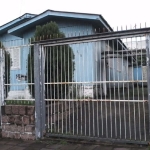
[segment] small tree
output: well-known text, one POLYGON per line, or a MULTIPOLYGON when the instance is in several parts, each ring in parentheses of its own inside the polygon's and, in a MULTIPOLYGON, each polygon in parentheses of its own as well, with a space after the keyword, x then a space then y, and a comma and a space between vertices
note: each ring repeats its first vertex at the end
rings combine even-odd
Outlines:
POLYGON ((5 59, 4 57, 5 61, 5 77, 4 82, 6 86, 5 87, 5 97, 9 96, 8 95, 9 90, 10 92, 10 84, 9 86, 10 82, 10 70, 11 64, 10 59, 11 61, 10 55, 5 49, 5 48, 2 43, 1 41, 0 44, 0 50, 1 48, 4 53, 4 55, 5 59))
MULTIPOLYGON (((67 82, 71 82, 73 81, 74 69, 74 64, 73 60, 74 58, 74 54, 72 48, 68 45, 62 45, 58 46, 46 47, 44 50, 45 60, 44 64, 45 68, 45 83, 47 83, 45 86, 45 98, 48 99, 61 99, 66 97, 69 93, 69 84, 67 84, 67 82), (54 83, 59 83, 57 84, 52 84, 54 83), (62 83, 59 82, 64 82, 62 83)), ((61 32, 60 32, 58 27, 56 23, 55 22, 51 22, 41 26, 37 26, 36 29, 33 39, 40 40, 45 40, 48 38, 54 39, 57 38, 65 38, 65 35, 61 32)), ((28 83, 30 83, 34 81, 34 58, 33 45, 30 50, 30 52, 28 56, 28 83)), ((34 85, 29 85, 29 89, 32 96, 34 97, 34 85)))

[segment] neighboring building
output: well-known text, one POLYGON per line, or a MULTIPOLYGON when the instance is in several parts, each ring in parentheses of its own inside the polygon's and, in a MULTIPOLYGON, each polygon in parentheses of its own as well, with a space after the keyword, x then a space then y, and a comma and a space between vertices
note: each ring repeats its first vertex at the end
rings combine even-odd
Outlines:
MULTIPOLYGON (((48 10, 38 15, 28 14, 24 14, 24 15, 4 25, 0 26, 0 41, 2 41, 6 49, 10 52, 12 60, 11 75, 11 81, 10 79, 11 84, 10 88, 9 99, 14 99, 19 94, 26 99, 30 98, 30 94, 29 94, 26 82, 27 82, 27 71, 26 67, 27 63, 27 58, 29 51, 29 46, 27 46, 30 38, 34 36, 35 29, 37 25, 42 25, 46 23, 51 21, 55 21, 58 25, 60 30, 67 36, 65 37, 72 36, 77 36, 81 35, 94 34, 96 29, 101 29, 105 28, 105 31, 109 32, 113 30, 106 21, 101 15, 94 14, 90 14, 67 12, 63 12, 48 10), (20 86, 14 86, 21 82, 23 84, 20 86)), ((127 79, 128 74, 122 74, 128 66, 128 61, 124 60, 125 67, 124 70, 119 68, 112 68, 111 64, 112 64, 111 59, 108 59, 108 63, 101 60, 101 53, 107 50, 114 51, 110 44, 109 44, 104 41, 100 41, 100 42, 80 44, 76 44, 70 45, 73 49, 75 56, 75 64, 74 81, 79 82, 91 82, 96 81, 115 80, 115 78, 111 75, 108 80, 108 75, 106 75, 107 65, 110 69, 110 74, 112 74, 117 70, 120 72, 120 76, 123 76, 127 79)), ((103 83, 101 88, 100 93, 107 94, 107 84, 103 83)), ((120 64, 121 64, 123 58, 116 58, 114 62, 120 64)), ((120 41, 114 41, 119 43, 120 47, 124 49, 125 45, 120 41)), ((86 85, 90 87, 89 89, 91 89, 90 85, 86 85)), ((121 78, 118 80, 122 80, 122 77, 121 78)), ((119 65, 114 65, 116 67, 119 65)), ((90 95, 93 96, 93 94, 90 95)))

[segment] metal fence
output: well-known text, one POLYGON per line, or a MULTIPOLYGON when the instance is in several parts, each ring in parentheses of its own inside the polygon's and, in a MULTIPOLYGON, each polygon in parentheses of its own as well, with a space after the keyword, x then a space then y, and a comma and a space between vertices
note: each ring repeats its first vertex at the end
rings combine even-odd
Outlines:
MULTIPOLYGON (((147 73, 149 60, 145 58, 149 57, 149 29, 144 29, 128 30, 124 31, 105 33, 94 35, 79 37, 51 40, 36 42, 35 49, 35 56, 41 56, 34 61, 40 64, 36 73, 40 70, 40 74, 37 80, 42 79, 40 83, 36 82, 35 84, 42 84, 41 88, 37 87, 36 91, 41 91, 41 93, 37 92, 37 107, 42 109, 39 112, 37 108, 39 114, 39 118, 46 122, 46 130, 48 136, 82 138, 88 138, 115 141, 113 140, 135 143, 133 142, 146 143, 149 138, 149 111, 148 94, 147 73), (44 97, 45 101, 41 101, 44 97), (44 119, 44 117, 46 113, 46 118, 44 119)), ((39 125, 40 129, 45 129, 45 126, 39 125)))
POLYGON ((150 28, 144 28, 142 29, 138 29, 122 31, 99 33, 92 35, 72 37, 51 40, 39 41, 31 43, 31 40, 20 40, 5 42, 2 43, 5 48, 1 51, 1 77, 4 76, 1 80, 0 84, 2 96, 2 104, 34 104, 34 99, 35 101, 36 133, 36 137, 40 139, 43 135, 43 131, 46 130, 47 136, 50 136, 89 139, 97 139, 115 141, 147 143, 149 139, 149 102, 150 96, 148 92, 150 87, 149 76, 149 38, 150 28))

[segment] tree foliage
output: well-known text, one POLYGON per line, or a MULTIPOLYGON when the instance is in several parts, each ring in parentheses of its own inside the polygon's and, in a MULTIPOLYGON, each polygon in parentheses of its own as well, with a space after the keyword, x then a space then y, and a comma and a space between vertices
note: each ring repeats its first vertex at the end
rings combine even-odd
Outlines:
MULTIPOLYGON (((69 84, 66 83, 68 82, 72 82, 74 73, 74 54, 72 48, 68 45, 60 45, 58 46, 48 46, 44 48, 44 52, 45 60, 44 64, 45 68, 44 75, 45 73, 45 98, 48 99, 59 99, 66 98, 66 97, 69 93, 69 84), (62 83, 60 85, 60 82, 64 82, 62 83), (53 84, 53 83, 57 83, 58 84, 53 84)), ((32 39, 41 40, 45 40, 49 38, 53 39, 58 38, 65 38, 65 35, 61 32, 60 32, 58 27, 56 23, 55 22, 51 22, 41 26, 37 26, 36 29, 34 36, 32 39)), ((30 52, 28 56, 28 83, 32 83, 34 80, 34 49, 33 45, 30 50, 30 52)), ((33 97, 35 96, 34 91, 34 85, 29 85, 29 89, 31 94, 33 97)))
POLYGON ((8 95, 9 90, 10 92, 10 84, 9 86, 10 82, 10 73, 11 61, 10 54, 6 51, 4 46, 3 45, 1 41, 0 42, 0 49, 2 49, 4 53, 5 67, 5 75, 4 82, 6 86, 5 87, 5 97, 9 96, 8 95))

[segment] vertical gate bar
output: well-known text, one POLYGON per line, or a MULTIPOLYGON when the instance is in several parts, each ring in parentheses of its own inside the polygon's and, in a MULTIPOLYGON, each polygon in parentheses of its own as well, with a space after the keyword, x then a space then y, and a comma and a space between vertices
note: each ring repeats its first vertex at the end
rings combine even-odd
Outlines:
MULTIPOLYGON (((99 93, 97 92, 101 89, 98 90, 98 87, 100 87, 100 85, 99 83, 97 87, 97 83, 96 85, 96 96, 95 96, 97 99, 97 137, 99 137, 99 111, 98 113, 99 109, 99 99, 98 101, 99 97, 99 93)), ((99 42, 101 41, 97 41, 96 47, 98 52, 98 60, 97 60, 100 64, 99 60, 100 62, 100 57, 99 46, 99 42)), ((96 76, 96 81, 99 81, 100 79, 100 78, 99 76, 99 80, 97 76, 98 76, 98 69, 97 71, 96 76)), ((99 69, 97 68, 101 68, 100 67, 97 63, 96 68, 99 69)), ((100 73, 99 75, 100 76, 100 73)), ((93 85, 92 84, 92 86, 93 86, 93 85)), ((94 96, 94 95, 93 94, 93 96, 94 96)))
MULTIPOLYGON (((72 84, 72 99, 73 99, 72 101, 72 107, 73 107, 73 118, 72 118, 73 120, 72 120, 72 123, 73 123, 73 129, 72 130, 73 130, 73 135, 74 135, 74 107, 76 106, 74 105, 75 101, 73 101, 75 97, 74 97, 74 86, 75 84, 72 84)), ((73 60, 74 57, 73 55, 73 53, 71 54, 71 60, 73 60)), ((75 73, 74 73, 74 70, 72 66, 72 75, 73 73, 75 74, 76 73, 76 70, 75 70, 75 73)), ((75 47, 75 51, 76 51, 76 43, 74 47, 75 47)), ((74 64, 76 68, 76 64, 74 64)), ((72 65, 73 65, 73 62, 72 62, 72 65)), ((76 82, 76 79, 75 79, 75 82, 76 82)), ((76 61, 75 62, 76 63, 76 61)), ((74 76, 75 76, 75 75, 74 76)))
MULTIPOLYGON (((84 116, 85 121, 84 125, 85 129, 85 137, 86 135, 86 128, 87 122, 86 124, 87 119, 87 115, 86 111, 87 107, 86 106, 87 102, 85 101, 84 102, 84 110, 85 118, 84 116)), ((87 52, 87 43, 85 43, 85 54, 89 54, 87 52)), ((84 99, 85 99, 84 90, 84 85, 82 83, 83 95, 84 99)), ((88 68, 86 67, 85 67, 85 71, 86 75, 85 73, 86 77, 87 77, 87 72, 88 68)), ((85 55, 85 60, 87 60, 87 57, 85 55)), ((83 65, 85 66, 85 64, 83 65)), ((85 78, 87 79, 89 78, 85 78)))
POLYGON ((147 56, 146 56, 147 70, 147 76, 148 90, 148 101, 149 115, 149 136, 150 134, 150 59, 149 61, 150 57, 150 34, 147 34, 146 37, 146 50, 147 56))
MULTIPOLYGON (((121 59, 122 59, 121 64, 121 69, 122 73, 120 74, 122 74, 122 78, 121 78, 123 82, 123 84, 122 82, 123 86, 122 84, 123 92, 121 89, 121 93, 123 93, 122 97, 121 95, 121 99, 125 100, 124 99, 124 84, 125 72, 126 73, 124 69, 125 67, 124 63, 125 64, 124 60, 123 51, 123 45, 121 45, 122 52, 121 55, 122 56, 121 59)), ((121 137, 120 138, 124 137, 122 136, 123 132, 122 133, 123 130, 121 130, 121 137)), ((125 103, 123 103, 123 109, 125 109, 125 103)), ((123 119, 120 121, 124 121, 124 117, 123 119)), ((123 123, 120 125, 123 126, 123 123)), ((122 41, 124 40, 122 39, 121 39, 122 41)), ((122 127, 120 128, 122 129, 122 127)), ((121 102, 121 104, 122 104, 122 103, 121 102)), ((124 116, 124 115, 123 114, 123 116, 124 116)), ((126 130, 124 130, 124 131, 125 131, 126 130)))
MULTIPOLYGON (((70 113, 71 109, 70 106, 71 108, 70 103, 70 84, 68 84, 68 89, 69 93, 68 91, 69 95, 69 98, 68 96, 69 100, 69 121, 68 119, 69 123, 68 125, 69 127, 69 133, 71 133, 71 128, 70 124, 71 126, 70 121, 70 117, 71 111, 70 113)), ((69 74, 71 73, 69 67, 70 66, 69 61, 70 56, 71 57, 69 51, 70 53, 69 49, 69 45, 67 45, 68 55, 68 82, 70 82, 70 78, 69 74)), ((73 80, 73 79, 71 79, 71 83, 73 80)), ((73 74, 72 73, 72 78, 73 78, 73 74)), ((72 51, 71 50, 71 52, 72 52, 72 51)), ((73 59, 71 59, 71 60, 72 60, 73 59)), ((73 69, 73 66, 72 67, 73 69)))
MULTIPOLYGON (((63 66, 62 67, 63 61, 63 46, 61 44, 60 48, 61 62, 61 82, 64 82, 62 80, 63 66)), ((63 134, 63 100, 61 103, 62 108, 61 110, 62 116, 62 118, 61 121, 62 119, 61 124, 61 129, 63 134)), ((63 90, 62 91, 63 88, 61 83, 61 99, 63 96, 63 92, 62 94, 63 90)))
MULTIPOLYGON (((89 136, 91 136, 91 111, 90 106, 90 102, 88 99, 88 107, 89 121, 89 136)), ((88 47, 87 51, 88 50, 87 54, 91 53, 88 51, 91 50, 89 46, 91 45, 88 43, 87 42, 88 46, 88 47)), ((88 66, 91 66, 89 65, 91 64, 87 65, 87 69, 88 71, 88 66)), ((88 81, 90 81, 90 76, 89 79, 88 81)), ((89 97, 87 98, 89 99, 89 97)), ((87 56, 88 58, 88 55, 87 56)), ((87 58, 87 60, 88 60, 88 59, 87 58)), ((90 62, 89 61, 89 63, 90 63, 90 62)), ((93 69, 93 68, 92 67, 92 69, 93 69)))
MULTIPOLYGON (((145 124, 145 102, 143 101, 143 114, 144 116, 143 117, 144 117, 144 139, 146 141, 146 124, 145 124)), ((141 43, 140 45, 141 45, 141 62, 143 62, 143 51, 142 50, 143 48, 142 49, 143 45, 142 42, 141 43)), ((144 98, 145 96, 144 96, 145 91, 144 91, 144 86, 142 81, 142 97, 143 97, 143 100, 146 99, 144 98)), ((142 39, 140 35, 140 41, 142 41, 142 39)), ((143 75, 142 75, 142 80, 145 80, 143 79, 143 75)), ((146 37, 145 37, 146 38, 146 37)), ((144 39, 145 40, 145 39, 144 39)), ((146 42, 146 41, 145 41, 146 42)), ((146 72, 147 73, 147 72, 146 72)))
MULTIPOLYGON (((139 123, 138 121, 139 125, 139 137, 141 141, 141 124, 140 111, 140 105, 141 105, 138 101, 138 117, 139 123)), ((139 57, 138 52, 139 49, 136 44, 136 60, 138 60, 139 57)), ((142 84, 137 82, 137 86, 138 96, 138 100, 140 100, 139 97, 140 97, 139 88, 139 84, 142 84)), ((138 74, 139 70, 137 70, 137 80, 139 80, 139 74, 138 76, 139 72, 138 74)), ((138 62, 136 63, 137 67, 137 69, 139 65, 138 62)), ((134 39, 136 39, 136 43, 137 43, 137 37, 134 39)), ((140 65, 141 67, 142 65, 142 61, 140 65)), ((141 57, 140 60, 141 62, 141 57)), ((141 68, 142 70, 142 67, 141 68)))
MULTIPOLYGON (((53 108, 54 112, 54 117, 53 121, 54 127, 54 131, 56 134, 56 91, 55 91, 57 84, 52 85, 54 86, 54 91, 53 92, 54 98, 53 96, 54 102, 53 108)), ((55 66, 56 68, 55 60, 55 48, 56 48, 54 45, 53 50, 52 56, 53 62, 53 71, 54 83, 56 83, 56 80, 57 78, 55 74, 55 66)))
MULTIPOLYGON (((135 102, 133 102, 134 116, 134 140, 136 140, 136 115, 135 106, 135 102)), ((136 90, 134 86, 135 86, 135 83, 133 83, 133 99, 134 101, 136 91, 134 90, 136 90)), ((132 71, 133 81, 134 79, 134 65, 132 62, 132 71)), ((131 39, 131 47, 133 50, 133 38, 132 40, 133 36, 131 39)))
MULTIPOLYGON (((118 50, 119 51, 118 41, 119 42, 117 38, 117 49, 116 47, 117 53, 117 60, 116 61, 118 70, 117 68, 117 74, 118 78, 117 76, 118 81, 120 80, 120 72, 119 74, 120 68, 120 60, 119 62, 120 58, 118 58, 119 54, 118 50)), ((121 110, 120 106, 121 108, 120 102, 119 100, 119 123, 120 131, 119 129, 120 133, 120 140, 121 138, 121 130, 122 126, 121 121, 121 110)), ((117 87, 118 89, 118 98, 120 101, 120 83, 118 82, 117 87)), ((121 65, 121 67, 122 67, 122 66, 121 65)))
POLYGON ((43 131, 45 131, 45 123, 46 119, 44 118, 46 118, 46 114, 45 109, 46 108, 45 103, 45 86, 44 88, 45 78, 44 74, 45 70, 45 59, 44 52, 44 48, 45 47, 41 46, 41 74, 40 78, 41 84, 41 104, 42 114, 41 112, 42 124, 41 122, 43 131))
POLYGON ((42 54, 42 49, 40 45, 39 44, 35 44, 34 47, 34 74, 35 90, 35 125, 36 125, 35 129, 36 139, 44 137, 43 136, 43 131, 45 127, 45 109, 44 104, 43 91, 44 93, 43 88, 43 72, 42 59, 43 61, 42 54))
MULTIPOLYGON (((50 111, 51 121, 51 133, 53 129, 53 125, 52 127, 53 123, 52 125, 53 121, 53 115, 52 117, 53 113, 52 114, 53 110, 53 105, 52 107, 53 104, 52 99, 50 103, 50 107, 51 113, 50 111)), ((49 77, 51 82, 55 82, 53 81, 52 80, 52 67, 54 67, 50 64, 49 63, 50 67, 50 73, 49 77)), ((50 58, 50 63, 52 63, 52 49, 54 48, 50 47, 50 56, 49 60, 50 58)), ((52 85, 50 85, 50 95, 51 99, 53 98, 52 95, 53 95, 52 91, 52 87, 51 89, 52 85)))
MULTIPOLYGON (((94 103, 96 102, 92 101, 92 108, 93 112, 92 110, 93 116, 92 114, 93 120, 93 135, 91 136, 95 136, 95 112, 94 103)), ((94 70, 95 66, 94 62, 92 61, 93 66, 92 69, 92 81, 96 80, 95 79, 95 76, 94 71, 96 72, 98 71, 96 71, 97 69, 96 67, 96 70, 95 70, 94 70)), ((92 51, 93 56, 95 53, 97 57, 97 54, 95 50, 97 50, 95 48, 95 44, 94 46, 95 42, 91 42, 93 48, 92 51)), ((90 87, 92 85, 93 88, 93 84, 91 84, 90 83, 90 87)), ((94 56, 92 59, 95 58, 96 59, 94 56)), ((89 98, 90 100, 90 96, 89 94, 89 98)), ((92 99, 93 99, 93 98, 92 97, 92 99)))
MULTIPOLYGON (((106 58, 105 49, 104 51, 104 57, 103 70, 103 81, 105 81, 103 84, 103 89, 105 100, 105 118, 106 116, 105 120, 106 126, 105 124, 106 130, 106 138, 108 138, 108 122, 107 117, 108 119, 107 106, 106 98, 107 92, 107 86, 106 79, 107 81, 106 74, 106 58)), ((106 47, 106 43, 107 44, 105 40, 104 42, 104 46, 106 47)))
MULTIPOLYGON (((92 96, 95 97, 97 100, 96 105, 97 103, 97 132, 96 133, 98 138, 99 136, 99 114, 98 109, 99 111, 98 107, 98 103, 99 105, 98 100, 98 84, 96 83, 96 90, 95 88, 96 92, 93 94, 96 94, 92 96)), ((99 46, 99 41, 96 41, 95 44, 97 46, 95 46, 97 54, 96 55, 96 60, 97 58, 96 65, 96 81, 98 81, 98 70, 99 56, 99 51, 98 44, 99 46)), ((93 85, 93 90, 95 86, 95 85, 93 85)))
MULTIPOLYGON (((129 115, 128 116, 129 120, 128 118, 129 122, 129 126, 128 124, 129 132, 129 137, 132 137, 131 136, 130 132, 131 134, 130 129, 130 102, 128 102, 128 109, 129 115)), ((129 82, 130 79, 129 74, 130 76, 129 65, 130 65, 129 62, 129 56, 127 56, 127 60, 128 64, 127 69, 127 75, 128 75, 127 79, 129 82)), ((129 101, 129 95, 130 97, 129 92, 130 85, 129 84, 131 83, 127 83, 127 89, 128 87, 127 96, 129 101)), ((126 44, 128 47, 128 40, 126 37, 126 44)), ((130 60, 132 61, 132 59, 130 60)), ((131 62, 131 63, 132 63, 133 62, 131 62)), ((131 139, 132 138, 130 138, 130 139, 131 139)))
MULTIPOLYGON (((57 131, 59 134, 59 101, 58 99, 57 106, 58 104, 57 111, 57 121, 58 119, 57 124, 57 131)), ((59 58, 58 53, 58 46, 56 47, 57 55, 57 68, 56 66, 57 70, 57 82, 61 82, 59 81, 59 77, 58 68, 59 68, 58 65, 58 56, 59 58)), ((59 93, 60 95, 59 90, 60 92, 59 88, 59 84, 57 84, 57 99, 61 98, 60 97, 60 96, 59 93)))
MULTIPOLYGON (((76 82, 75 87, 76 85, 75 92, 75 96, 76 94, 75 99, 79 98, 77 96, 77 81, 79 80, 80 82, 80 78, 78 78, 78 74, 80 74, 79 70, 78 72, 77 70, 76 78, 76 82)), ((79 106, 78 105, 78 101, 76 101, 76 110, 77 116, 76 114, 77 118, 77 121, 76 119, 77 123, 76 130, 77 130, 76 134, 78 135, 78 110, 79 106)), ((80 65, 80 53, 79 44, 81 43, 77 44, 77 50, 79 54, 78 56, 79 58, 79 63, 80 65)), ((81 66, 77 66, 79 67, 81 66)))
MULTIPOLYGON (((109 75, 108 79, 109 83, 109 97, 110 101, 112 98, 111 93, 111 89, 112 83, 110 83, 111 79, 111 75, 110 77, 111 71, 111 67, 112 63, 111 65, 112 61, 111 62, 112 58, 110 57, 109 59, 109 56, 111 56, 110 52, 111 48, 110 50, 109 47, 111 47, 111 42, 113 42, 108 40, 108 62, 107 61, 108 65, 108 70, 109 74, 107 75, 109 75)), ((112 139, 112 102, 110 102, 110 136, 112 139)))
MULTIPOLYGON (((47 122, 48 132, 50 128, 50 114, 49 116, 50 112, 50 103, 48 100, 46 106, 47 104, 47 122)), ((48 58, 50 51, 51 46, 50 48, 46 47, 44 49, 45 53, 45 55, 47 58, 46 57, 47 62, 46 66, 47 64, 47 68, 44 68, 48 70, 48 66, 51 65, 47 63, 51 61, 47 59, 51 59, 49 58, 48 58)), ((47 92, 46 90, 47 95, 44 96, 47 96, 47 98, 50 98, 48 92, 48 87, 51 85, 45 85, 46 88, 47 86, 47 92)), ((47 80, 45 80, 49 82, 51 81, 47 79, 49 78, 50 79, 48 75, 48 72, 46 76, 47 80)), ((50 94, 51 94, 51 93, 49 90, 50 94)), ((51 69, 51 68, 50 67, 50 69, 51 69)))
MULTIPOLYGON (((123 50, 122 53, 122 69, 123 81, 125 80, 126 80, 126 75, 127 77, 126 70, 128 62, 126 63, 127 62, 123 59, 125 59, 123 55, 124 55, 123 50)), ((124 134, 125 134, 124 138, 126 139, 126 122, 125 113, 126 109, 125 104, 126 106, 125 102, 123 103, 124 105, 124 129, 125 127, 124 132, 125 130, 124 134)), ((125 93, 124 88, 125 90, 125 86, 124 81, 123 83, 123 100, 125 100, 125 93)), ((122 51, 123 49, 123 44, 122 46, 122 51)), ((123 38, 122 41, 124 40, 123 38)), ((127 57, 128 57, 128 56, 127 55, 127 57)))
MULTIPOLYGON (((130 107, 131 103, 129 102, 128 102, 129 116, 129 130, 130 140, 131 138, 131 131, 132 133, 131 128, 131 114, 130 107)), ((129 88, 130 88, 130 83, 128 83, 128 100, 130 100, 130 96, 131 96, 129 88)), ((133 62, 133 59, 131 59, 131 66, 133 62)), ((131 80, 133 80, 132 73, 131 74, 131 80)), ((132 69, 129 70, 132 71, 132 69)), ((129 61, 129 58, 128 59, 129 61)), ((129 72, 129 74, 130 74, 130 73, 129 72)))
MULTIPOLYGON (((64 71, 65 77, 65 98, 64 96, 65 100, 65 119, 64 117, 65 121, 65 127, 66 125, 65 131, 66 135, 67 133, 67 112, 66 99, 67 97, 66 92, 67 94, 66 87, 67 87, 66 80, 67 80, 66 77, 67 73, 68 72, 64 71)), ((67 48, 66 50, 66 45, 64 45, 64 68, 68 67, 66 65, 66 60, 67 60, 66 56, 66 52, 67 48)))
MULTIPOLYGON (((103 94, 102 87, 102 83, 100 83, 100 94, 101 104, 100 102, 101 108, 101 132, 102 130, 101 134, 103 137, 103 132, 104 128, 103 123, 104 122, 103 119, 103 108, 102 95, 103 94)), ((102 75, 102 64, 103 62, 102 55, 101 53, 101 58, 99 59, 101 59, 100 66, 100 81, 102 81, 103 80, 102 75)), ((102 42, 104 41, 100 41, 100 47, 99 47, 101 52, 102 52, 103 48, 102 49, 103 43, 102 42)), ((104 57, 104 56, 103 55, 103 57, 104 57)))
MULTIPOLYGON (((113 46, 113 81, 116 81, 115 72, 114 73, 115 63, 115 56, 114 58, 115 52, 114 54, 115 48, 115 41, 113 40, 112 46, 113 44, 112 48, 113 46)), ((117 120, 116 115, 117 117, 116 106, 116 102, 114 102, 114 106, 115 110, 114 115, 115 113, 115 138, 117 138, 117 120)), ((116 88, 116 83, 113 83, 114 89, 114 99, 116 99, 116 91, 115 86, 116 88)))
MULTIPOLYGON (((3 76, 4 74, 3 69, 3 65, 5 65, 4 61, 5 63, 5 57, 4 59, 5 55, 3 55, 3 48, 2 50, 1 45, 0 46, 0 130, 2 127, 2 117, 1 106, 5 104, 3 104, 4 102, 4 90, 3 85, 4 87, 4 81, 3 76)), ((3 43, 0 43, 1 44, 3 43)))
MULTIPOLYGON (((83 42, 83 47, 81 46, 82 51, 81 49, 82 55, 82 60, 81 58, 82 62, 81 64, 84 77, 83 80, 86 80, 84 79, 85 77, 84 61, 84 48, 85 44, 83 42)), ((82 129, 83 131, 83 125, 82 127, 83 121, 83 115, 82 110, 83 112, 82 107, 82 103, 83 105, 84 101, 80 101, 80 105, 81 109, 80 107, 81 117, 81 136, 83 133, 82 129)), ((82 88, 80 84, 79 85, 80 89, 79 90, 78 97, 79 95, 80 99, 82 98, 80 93, 82 90, 82 88)))

